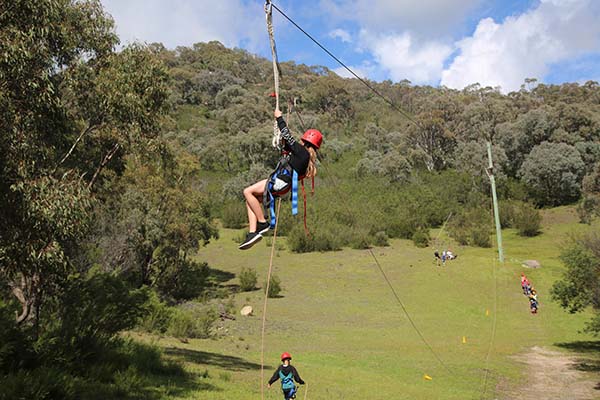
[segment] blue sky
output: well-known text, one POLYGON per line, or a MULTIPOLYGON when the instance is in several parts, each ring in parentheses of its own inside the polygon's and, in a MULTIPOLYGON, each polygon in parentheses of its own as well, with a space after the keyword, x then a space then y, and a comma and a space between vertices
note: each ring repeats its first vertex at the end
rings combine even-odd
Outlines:
MULTIPOLYGON (((434 0, 281 0, 273 2, 361 75, 378 81, 388 79, 395 81, 407 79, 416 84, 442 85, 460 89, 472 83, 501 87, 504 92, 518 89, 525 78, 534 77, 546 83, 581 82, 600 79, 600 0, 434 0)), ((107 10, 115 19, 118 32, 124 43, 136 40, 147 42, 161 42, 170 48, 202 41, 218 40, 230 47, 240 47, 264 56, 270 56, 262 0, 223 0, 218 2, 203 0, 101 0, 107 10)), ((280 59, 315 65, 324 65, 345 76, 338 64, 275 12, 275 30, 280 59)))

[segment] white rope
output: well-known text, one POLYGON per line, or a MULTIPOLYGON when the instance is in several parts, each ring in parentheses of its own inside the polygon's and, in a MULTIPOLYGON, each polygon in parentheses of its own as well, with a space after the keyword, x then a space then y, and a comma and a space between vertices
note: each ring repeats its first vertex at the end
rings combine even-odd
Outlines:
MULTIPOLYGON (((265 7, 266 19, 270 42, 272 56, 274 79, 274 83, 276 103, 275 109, 279 111, 279 77, 280 73, 274 36, 274 31, 272 19, 272 5, 270 0, 266 0, 265 7)), ((281 142, 280 131, 276 122, 275 121, 274 126, 272 144, 273 148, 281 149, 281 142)))

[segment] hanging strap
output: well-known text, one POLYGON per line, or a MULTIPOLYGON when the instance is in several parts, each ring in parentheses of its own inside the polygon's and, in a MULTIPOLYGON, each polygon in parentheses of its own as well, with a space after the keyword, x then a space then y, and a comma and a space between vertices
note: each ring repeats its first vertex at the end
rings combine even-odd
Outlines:
MULTIPOLYGON (((266 0, 264 10, 265 8, 267 28, 269 36, 272 55, 273 70, 274 78, 274 84, 276 103, 275 109, 279 111, 279 83, 280 69, 278 61, 275 39, 274 38, 274 31, 272 19, 272 5, 270 0, 266 0)), ((281 149, 281 140, 280 133, 276 120, 274 126, 272 144, 273 148, 281 149)))
POLYGON ((277 221, 277 219, 275 211, 275 197, 272 195, 271 190, 268 190, 268 194, 270 207, 270 228, 273 229, 275 228, 277 221))
POLYGON ((306 236, 310 238, 310 233, 307 226, 307 206, 306 193, 304 185, 304 180, 302 180, 301 183, 303 199, 303 205, 304 211, 303 216, 304 228, 306 236))
POLYGON ((298 213, 298 174, 295 169, 292 169, 292 191, 291 195, 292 207, 292 215, 297 215, 298 213))

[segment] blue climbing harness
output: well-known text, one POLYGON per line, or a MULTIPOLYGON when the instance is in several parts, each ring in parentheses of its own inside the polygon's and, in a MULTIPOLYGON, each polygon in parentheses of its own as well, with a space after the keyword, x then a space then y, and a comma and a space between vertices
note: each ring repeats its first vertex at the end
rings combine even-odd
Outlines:
POLYGON ((291 372, 285 376, 281 370, 279 372, 279 377, 281 381, 282 389, 285 399, 294 399, 297 391, 297 387, 293 380, 293 372, 289 371, 291 372))
POLYGON ((276 224, 275 199, 286 194, 290 189, 289 181, 291 176, 291 185, 292 215, 298 215, 298 191, 299 175, 289 164, 280 162, 275 170, 268 179, 265 191, 265 204, 268 199, 270 218, 270 226, 272 230, 276 224), (289 183, 283 187, 276 190, 275 187, 277 180, 280 180, 289 183))
POLYGON ((293 381, 293 373, 291 372, 285 376, 281 370, 279 372, 279 376, 281 380, 282 389, 285 390, 295 389, 295 385, 293 381))

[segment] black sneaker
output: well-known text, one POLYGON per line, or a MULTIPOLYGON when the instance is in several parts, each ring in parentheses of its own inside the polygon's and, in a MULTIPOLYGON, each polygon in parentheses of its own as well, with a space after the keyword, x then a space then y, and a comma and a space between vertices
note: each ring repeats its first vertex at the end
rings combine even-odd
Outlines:
POLYGON ((262 235, 263 234, 269 231, 270 227, 270 223, 268 222, 258 222, 257 225, 257 233, 262 235))
POLYGON ((262 237, 259 233, 253 232, 251 232, 247 234, 246 238, 242 244, 240 244, 239 249, 244 250, 251 248, 255 243, 259 242, 262 238, 262 237))

